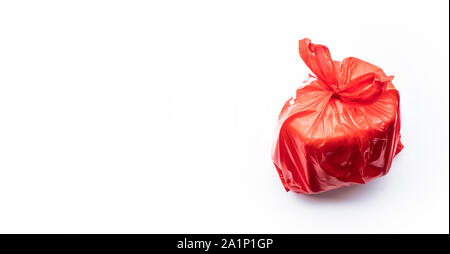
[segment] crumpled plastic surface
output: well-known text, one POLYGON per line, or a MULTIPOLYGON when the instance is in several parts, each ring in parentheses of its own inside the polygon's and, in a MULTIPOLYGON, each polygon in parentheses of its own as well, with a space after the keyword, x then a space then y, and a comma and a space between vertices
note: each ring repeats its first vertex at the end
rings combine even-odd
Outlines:
POLYGON ((314 74, 296 92, 296 96, 288 100, 283 107, 279 116, 277 135, 277 139, 273 147, 272 158, 277 171, 286 190, 306 194, 319 193, 354 184, 362 184, 388 173, 393 159, 403 148, 400 138, 400 112, 399 93, 392 84, 393 76, 387 76, 381 68, 353 57, 346 58, 340 62, 332 60, 329 50, 325 46, 311 43, 308 38, 299 41, 300 56, 314 74))

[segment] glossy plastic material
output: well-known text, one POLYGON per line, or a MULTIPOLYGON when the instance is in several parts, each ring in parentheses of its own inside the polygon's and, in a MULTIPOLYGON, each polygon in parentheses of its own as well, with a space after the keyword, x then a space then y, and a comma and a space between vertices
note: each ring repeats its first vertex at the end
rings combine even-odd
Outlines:
POLYGON ((299 44, 300 56, 314 74, 296 92, 296 96, 288 100, 283 107, 279 116, 277 139, 273 147, 272 158, 282 183, 287 191, 307 194, 318 193, 354 184, 362 184, 388 173, 394 156, 402 150, 403 146, 400 141, 400 117, 399 94, 392 84, 393 76, 387 76, 381 68, 353 57, 346 58, 342 61, 333 61, 327 47, 313 43, 308 39, 302 39, 299 44))

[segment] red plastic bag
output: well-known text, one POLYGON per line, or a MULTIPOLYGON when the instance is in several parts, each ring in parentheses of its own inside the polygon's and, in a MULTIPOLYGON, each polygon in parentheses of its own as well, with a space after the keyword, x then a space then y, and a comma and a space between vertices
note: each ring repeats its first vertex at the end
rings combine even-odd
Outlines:
POLYGON ((295 97, 288 100, 283 107, 279 116, 277 139, 273 148, 272 158, 285 190, 308 194, 322 192, 354 184, 362 184, 388 173, 394 156, 403 149, 400 139, 400 117, 399 94, 391 82, 394 76, 387 76, 381 68, 353 57, 345 58, 342 62, 333 61, 327 47, 313 43, 308 39, 302 39, 299 44, 300 57, 315 75, 305 82, 304 87, 298 89, 295 97))

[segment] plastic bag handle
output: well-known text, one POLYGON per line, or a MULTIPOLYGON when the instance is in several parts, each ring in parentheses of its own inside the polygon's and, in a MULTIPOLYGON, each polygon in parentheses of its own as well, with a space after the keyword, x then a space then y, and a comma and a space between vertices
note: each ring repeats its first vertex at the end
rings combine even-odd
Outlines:
POLYGON ((338 89, 337 81, 335 65, 331 57, 331 55, 327 47, 322 45, 316 44, 311 43, 310 39, 306 38, 299 41, 299 52, 301 57, 305 63, 309 68, 317 77, 319 79, 326 83, 329 86, 334 89, 338 89))

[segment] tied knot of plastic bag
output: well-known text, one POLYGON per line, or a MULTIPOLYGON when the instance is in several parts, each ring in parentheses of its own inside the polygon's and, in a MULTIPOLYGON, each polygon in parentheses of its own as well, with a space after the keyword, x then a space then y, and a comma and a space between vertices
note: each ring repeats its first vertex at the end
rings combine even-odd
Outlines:
POLYGON ((345 58, 342 62, 332 60, 330 52, 326 46, 311 43, 308 38, 299 41, 299 51, 302 59, 309 68, 316 76, 319 82, 324 83, 330 92, 330 98, 338 99, 346 102, 365 103, 371 102, 380 96, 385 90, 388 82, 393 80, 394 76, 386 76, 382 70, 375 66, 354 57, 345 58))

